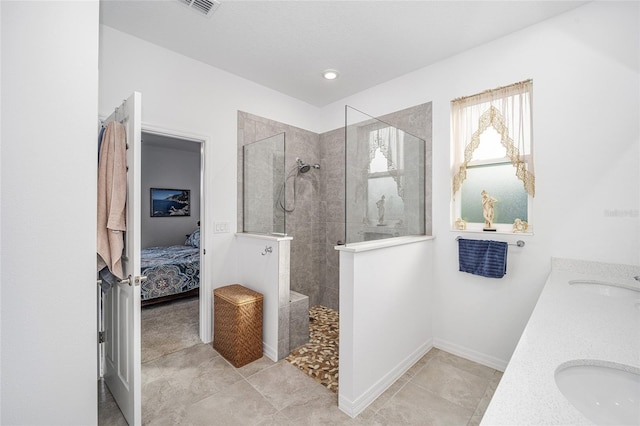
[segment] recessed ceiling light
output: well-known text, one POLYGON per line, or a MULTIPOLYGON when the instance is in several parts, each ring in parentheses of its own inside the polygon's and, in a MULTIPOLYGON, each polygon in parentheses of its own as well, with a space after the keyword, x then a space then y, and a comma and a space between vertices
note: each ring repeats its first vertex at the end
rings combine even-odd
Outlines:
POLYGON ((330 69, 323 71, 323 77, 328 80, 333 80, 338 78, 339 74, 340 73, 336 70, 330 69))

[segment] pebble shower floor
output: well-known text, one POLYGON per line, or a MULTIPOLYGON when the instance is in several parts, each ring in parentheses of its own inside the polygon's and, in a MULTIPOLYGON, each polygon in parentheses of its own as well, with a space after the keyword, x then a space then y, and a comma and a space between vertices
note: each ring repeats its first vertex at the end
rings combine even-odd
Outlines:
POLYGON ((338 364, 339 340, 339 312, 326 307, 317 305, 310 308, 309 314, 310 342, 292 351, 286 359, 290 363, 298 368, 333 392, 338 392, 338 375, 339 371, 338 364))

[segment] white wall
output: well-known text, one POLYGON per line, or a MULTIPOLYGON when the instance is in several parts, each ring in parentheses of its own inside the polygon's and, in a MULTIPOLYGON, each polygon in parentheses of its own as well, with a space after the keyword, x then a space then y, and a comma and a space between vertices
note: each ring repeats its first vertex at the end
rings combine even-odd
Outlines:
POLYGON ((402 375, 432 347, 432 320, 433 316, 432 279, 433 241, 421 241, 408 244, 365 251, 354 251, 356 246, 376 246, 384 243, 372 242, 345 246, 340 248, 340 366, 339 407, 353 417, 360 413, 402 375))
POLYGON ((97 424, 97 398, 96 219, 98 41, 99 1, 67 2, 2 2, 1 22, 2 88, 2 163, 1 248, 2 254, 1 355, 2 387, 0 424, 97 424))
MULTIPOLYGON (((118 104, 134 90, 142 93, 142 110, 143 128, 147 126, 198 135, 209 141, 205 144, 205 185, 207 192, 205 202, 206 222, 223 221, 231 224, 230 233, 212 233, 212 225, 205 241, 204 279, 215 288, 235 282, 237 275, 237 257, 233 242, 237 224, 237 176, 236 172, 237 128, 237 111, 241 110, 308 129, 316 127, 317 108, 264 87, 105 26, 100 26, 100 75, 99 108, 101 116, 108 116, 118 104)), ((205 310, 210 311, 210 295, 207 294, 209 307, 205 310)))
POLYGON ((433 177, 435 298, 434 332, 437 346, 499 368, 504 367, 509 359, 536 301, 550 267, 551 256, 636 264, 640 257, 639 176, 639 99, 640 5, 636 2, 593 2, 565 14, 345 99, 322 109, 323 131, 343 126, 342 107, 347 104, 375 116, 433 100, 433 177), (533 78, 534 138, 537 187, 533 215, 534 236, 520 238, 526 241, 525 248, 510 247, 507 276, 500 280, 490 280, 458 272, 456 234, 450 231, 450 100, 522 80, 533 78), (605 211, 629 212, 610 217, 605 211))
POLYGON ((200 152, 196 152, 166 148, 145 144, 143 139, 142 148, 141 188, 142 192, 141 209, 141 243, 143 248, 158 246, 183 245, 188 235, 198 228, 197 224, 200 219, 200 169, 201 163, 200 152), (150 217, 150 188, 189 189, 191 198, 191 216, 176 217, 150 217))

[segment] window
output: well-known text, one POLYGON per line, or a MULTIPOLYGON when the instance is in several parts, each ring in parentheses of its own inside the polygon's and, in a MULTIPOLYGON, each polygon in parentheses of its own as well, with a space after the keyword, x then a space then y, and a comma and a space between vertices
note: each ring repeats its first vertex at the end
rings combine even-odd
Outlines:
POLYGON ((367 191, 369 199, 376 201, 368 203, 367 212, 368 219, 375 218, 377 224, 381 225, 379 215, 380 207, 384 205, 384 223, 402 224, 405 216, 404 193, 405 178, 404 161, 404 132, 392 127, 383 127, 369 132, 369 158, 367 191), (379 200, 385 200, 380 205, 379 200))
POLYGON ((533 173, 532 120, 531 100, 532 94, 532 80, 508 86, 452 101, 452 142, 454 154, 452 188, 453 195, 452 226, 458 230, 488 230, 502 232, 532 232, 531 215, 532 200, 535 194, 535 178, 533 173))

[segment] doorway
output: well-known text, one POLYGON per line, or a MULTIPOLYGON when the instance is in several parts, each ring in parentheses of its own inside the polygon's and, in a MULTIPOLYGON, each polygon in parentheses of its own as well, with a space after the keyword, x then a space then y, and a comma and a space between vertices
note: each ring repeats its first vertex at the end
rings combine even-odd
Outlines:
MULTIPOLYGON (((199 257, 198 272, 198 285, 192 297, 191 310, 195 310, 195 325, 192 329, 193 335, 189 339, 193 344, 210 339, 211 298, 205 297, 210 291, 206 284, 204 259, 206 235, 205 204, 205 146, 208 138, 177 132, 163 130, 142 125, 138 130, 137 142, 131 135, 129 148, 139 147, 138 161, 135 172, 129 167, 128 178, 139 179, 140 184, 131 214, 137 215, 140 220, 134 231, 138 240, 138 250, 153 245, 162 245, 162 239, 168 236, 157 230, 149 238, 149 229, 141 223, 153 219, 160 221, 164 220, 167 230, 175 234, 175 240, 165 239, 165 244, 185 245, 191 236, 190 246, 198 246, 196 251, 199 257), (166 216, 153 214, 150 187, 162 187, 166 189, 181 189, 188 190, 188 211, 183 209, 182 214, 166 216), (193 175, 190 181, 180 180, 177 164, 182 157, 191 158, 190 168, 193 175), (142 175, 148 167, 159 169, 166 180, 156 180, 143 187, 142 175), (184 229, 177 225, 181 220, 187 222, 184 229), (192 234, 198 229, 198 243, 192 234), (163 150, 165 159, 161 160, 157 159, 163 150)), ((106 388, 104 381, 100 378, 98 407, 102 424, 116 424, 124 420, 109 389, 106 388), (118 421, 112 423, 112 414, 116 414, 118 421)), ((140 302, 138 302, 138 356, 137 368, 139 372, 141 367, 140 346, 140 302)), ((104 344, 99 344, 100 363, 99 378, 103 377, 103 364, 104 344)), ((138 379, 134 385, 137 389, 139 402, 141 383, 138 379)), ((100 322, 101 331, 104 323, 101 315, 100 322)), ((137 286, 139 290, 145 283, 141 279, 142 284, 137 286)), ((188 299, 181 299, 176 302, 188 301, 188 299)), ((142 292, 138 291, 138 301, 142 292)), ((139 267, 138 274, 143 270, 139 267)))
POLYGON ((204 281, 202 256, 203 226, 203 163, 204 141, 177 135, 142 128, 141 157, 141 274, 148 277, 141 287, 141 346, 143 363, 200 343, 200 283, 204 281))

